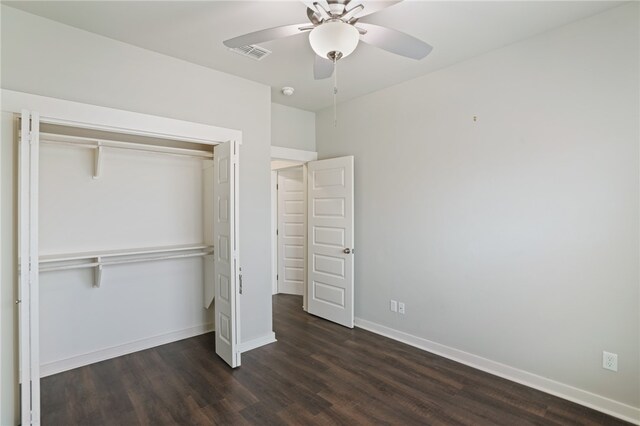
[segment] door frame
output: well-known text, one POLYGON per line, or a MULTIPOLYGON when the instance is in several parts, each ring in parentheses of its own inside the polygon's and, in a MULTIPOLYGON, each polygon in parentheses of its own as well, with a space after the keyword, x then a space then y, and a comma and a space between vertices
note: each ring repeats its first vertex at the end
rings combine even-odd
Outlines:
MULTIPOLYGON (((158 138, 185 141, 211 146, 227 141, 242 143, 242 131, 208 125, 69 101, 3 89, 1 93, 2 99, 2 111, 25 116, 25 112, 37 123, 53 124, 158 138)), ((19 237, 21 242, 20 253, 30 253, 29 261, 37 265, 22 286, 28 293, 25 298, 22 294, 16 296, 16 301, 23 297, 26 303, 15 304, 20 310, 19 321, 20 335, 29 337, 20 339, 21 362, 18 366, 20 379, 30 380, 29 387, 20 391, 21 411, 21 421, 23 425, 40 424, 40 396, 39 389, 40 377, 37 352, 39 345, 38 325, 40 321, 38 299, 39 287, 37 269, 39 256, 37 251, 38 223, 37 201, 38 187, 37 176, 38 156, 37 152, 38 138, 30 138, 31 149, 28 158, 21 159, 21 163, 30 164, 30 179, 19 182, 21 194, 28 195, 29 200, 27 204, 32 212, 20 212, 19 220, 21 229, 30 229, 28 238, 23 232, 19 237), (26 353, 36 355, 27 360, 26 353)), ((238 286, 235 282, 232 290, 236 295, 236 307, 239 312, 240 299, 238 286)), ((236 348, 240 348, 240 335, 236 333, 236 348)), ((23 166, 18 173, 26 173, 23 166)), ((238 201, 237 197, 235 203, 237 213, 238 201)), ((24 268, 26 259, 21 259, 24 268)), ((236 273, 241 266, 237 264, 236 273)), ((239 228, 236 222, 236 233, 239 228)))
MULTIPOLYGON (((278 176, 277 169, 272 169, 271 174, 271 248, 272 252, 271 257, 272 272, 271 276, 272 284, 272 294, 277 294, 278 290, 277 281, 278 259, 278 239, 276 234, 278 218, 277 188, 278 176)), ((305 201, 307 196, 306 192, 307 178, 306 162, 317 160, 318 156, 317 152, 275 146, 271 146, 271 161, 284 160, 292 163, 280 168, 303 166, 303 175, 305 191, 305 201)), ((307 311, 307 290, 305 285, 303 297, 303 310, 307 311)), ((305 253, 305 277, 307 270, 307 253, 305 253)))

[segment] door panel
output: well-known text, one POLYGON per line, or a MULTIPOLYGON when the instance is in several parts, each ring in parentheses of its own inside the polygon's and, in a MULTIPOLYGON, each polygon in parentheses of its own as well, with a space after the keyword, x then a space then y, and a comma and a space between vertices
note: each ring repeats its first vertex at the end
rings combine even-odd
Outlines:
POLYGON ((354 158, 350 156, 311 162, 308 163, 308 233, 310 237, 308 251, 309 266, 308 271, 308 312, 351 328, 354 326, 354 265, 353 244, 354 238, 353 209, 353 172, 354 158))
POLYGON ((290 169, 278 171, 278 292, 288 294, 303 295, 304 291, 305 281, 306 221, 304 176, 302 166, 290 169))
POLYGON ((21 387, 21 421, 23 425, 40 424, 39 322, 39 264, 38 231, 38 190, 39 168, 39 114, 22 111, 19 144, 19 255, 20 263, 19 286, 19 375, 21 387))
POLYGON ((216 353, 232 367, 240 366, 240 355, 238 342, 239 330, 239 291, 238 287, 239 275, 237 240, 237 233, 238 229, 236 205, 238 168, 237 155, 237 147, 235 142, 228 142, 215 146, 214 151, 214 181, 213 188, 214 204, 213 208, 214 222, 213 229, 215 292, 214 306, 216 345, 216 353))

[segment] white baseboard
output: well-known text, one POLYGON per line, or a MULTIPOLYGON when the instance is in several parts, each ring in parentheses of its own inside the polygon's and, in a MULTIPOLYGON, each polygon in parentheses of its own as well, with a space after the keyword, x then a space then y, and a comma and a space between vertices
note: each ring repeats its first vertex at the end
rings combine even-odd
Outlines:
POLYGON ((268 344, 276 342, 276 337, 274 331, 260 337, 244 342, 240 344, 240 352, 243 353, 257 348, 268 344))
POLYGON ((213 331, 215 325, 210 323, 147 338, 142 339, 132 342, 103 349, 69 358, 47 363, 40 366, 40 376, 44 377, 109 359, 154 347, 181 340, 213 331))
POLYGON ((491 360, 403 332, 369 321, 359 318, 355 318, 355 326, 369 331, 461 363, 489 373, 527 386, 544 392, 608 414, 632 423, 640 425, 640 408, 635 407, 565 384, 491 360))

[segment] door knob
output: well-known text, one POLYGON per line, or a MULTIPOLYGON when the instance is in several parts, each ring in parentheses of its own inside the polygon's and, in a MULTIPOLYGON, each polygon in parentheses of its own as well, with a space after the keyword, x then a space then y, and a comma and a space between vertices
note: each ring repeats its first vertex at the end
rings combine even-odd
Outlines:
POLYGON ((351 252, 352 251, 348 248, 346 248, 342 251, 346 254, 350 254, 351 252))

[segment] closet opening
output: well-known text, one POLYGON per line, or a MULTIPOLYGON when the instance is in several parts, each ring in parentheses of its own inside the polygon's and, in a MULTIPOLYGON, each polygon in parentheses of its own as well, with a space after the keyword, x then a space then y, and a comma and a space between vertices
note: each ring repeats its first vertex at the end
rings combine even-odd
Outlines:
MULTIPOLYGON (((240 366, 239 335, 240 260, 238 242, 238 192, 239 156, 238 141, 226 137, 242 135, 238 131, 50 99, 42 106, 59 105, 60 116, 24 111, 15 115, 18 168, 17 191, 18 205, 18 283, 20 392, 22 424, 40 424, 41 378, 149 348, 211 332, 211 350, 232 367, 240 366), (93 123, 75 121, 76 115, 95 118, 93 123)), ((63 398, 59 395, 42 395, 46 398, 63 398)))
MULTIPOLYGON (((107 356, 107 351, 124 352, 162 343, 153 336, 163 336, 166 341, 177 340, 166 335, 177 331, 185 337, 214 331, 214 281, 212 273, 214 257, 213 188, 215 171, 213 147, 184 142, 42 124, 40 131, 39 204, 40 376, 45 377, 93 363, 107 356)), ((43 393, 41 397, 50 399, 54 396, 43 393)))
MULTIPOLYGON (((45 376, 69 369, 74 358, 81 354, 124 344, 140 336, 124 330, 126 322, 145 321, 147 316, 154 317, 162 306, 157 299, 165 292, 175 292, 179 285, 185 299, 195 300, 201 286, 207 289, 206 277, 186 275, 183 283, 172 284, 156 275, 159 270, 202 270, 213 254, 213 228, 210 203, 213 184, 206 170, 213 167, 213 147, 186 142, 47 124, 40 126, 39 203, 39 258, 41 310, 41 376, 45 376), (124 302, 146 286, 151 279, 157 288, 144 298, 149 301, 124 302), (115 309, 122 311, 120 319, 106 318, 95 313, 115 309), (92 290, 104 285, 110 286, 108 295, 97 296, 92 290), (98 330, 115 337, 85 338, 98 330), (127 278, 128 273, 137 274, 135 279, 127 278), (81 342, 68 344, 79 337, 81 342)), ((199 316, 165 324, 164 328, 180 329, 186 321, 213 325, 212 311, 206 310, 199 316)), ((213 292, 208 290, 204 306, 210 308, 213 292)), ((162 334, 163 326, 147 333, 162 334)), ((196 303, 182 305, 181 309, 194 308, 196 303)))

